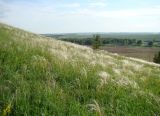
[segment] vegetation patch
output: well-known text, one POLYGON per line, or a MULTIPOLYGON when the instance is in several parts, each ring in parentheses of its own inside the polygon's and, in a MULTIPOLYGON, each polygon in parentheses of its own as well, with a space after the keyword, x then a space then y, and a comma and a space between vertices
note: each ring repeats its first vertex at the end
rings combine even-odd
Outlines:
POLYGON ((97 116, 110 115, 133 115, 131 116, 140 115, 160 115, 160 66, 153 63, 149 63, 145 61, 123 57, 116 54, 112 54, 105 51, 96 50, 71 43, 61 41, 26 32, 0 23, 0 98, 0 114, 5 116, 10 115, 14 116, 25 115, 54 115, 58 116, 65 115, 91 116, 93 115, 97 116))

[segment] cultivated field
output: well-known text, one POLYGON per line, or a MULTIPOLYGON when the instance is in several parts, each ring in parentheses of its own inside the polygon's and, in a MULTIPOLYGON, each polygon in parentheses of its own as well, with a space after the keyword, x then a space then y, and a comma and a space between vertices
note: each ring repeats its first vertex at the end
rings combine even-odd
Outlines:
POLYGON ((152 62, 155 54, 157 54, 160 50, 160 48, 144 47, 137 47, 121 46, 113 46, 115 47, 111 46, 110 47, 108 46, 104 46, 100 48, 103 50, 105 50, 112 53, 116 53, 124 56, 138 58, 146 60, 152 62))

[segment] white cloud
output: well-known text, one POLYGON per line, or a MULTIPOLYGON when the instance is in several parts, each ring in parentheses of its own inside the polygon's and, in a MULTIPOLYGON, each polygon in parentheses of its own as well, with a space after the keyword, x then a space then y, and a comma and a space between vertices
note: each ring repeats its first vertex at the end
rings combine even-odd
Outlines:
POLYGON ((71 3, 69 4, 65 4, 57 5, 60 7, 73 8, 79 8, 80 6, 80 4, 78 3, 71 3))
POLYGON ((89 2, 89 7, 106 7, 108 5, 104 2, 91 2, 90 4, 89 2))
POLYGON ((155 17, 160 16, 160 8, 148 8, 138 9, 134 9, 118 10, 113 10, 115 11, 109 10, 96 10, 87 8, 85 9, 79 9, 75 11, 72 12, 72 14, 79 15, 86 15, 98 17, 103 17, 118 18, 125 18, 129 17, 127 18, 136 17, 146 16, 150 17, 154 16, 155 17))
MULTIPOLYGON (((9 11, 2 10, 7 13, 7 17, 0 18, 0 21, 17 26, 21 28, 35 32, 41 33, 64 32, 115 32, 124 31, 122 32, 129 31, 139 32, 142 31, 155 31, 155 32, 160 30, 160 7, 156 6, 151 8, 146 8, 118 10, 108 10, 108 9, 103 7, 103 6, 107 6, 107 2, 105 5, 104 1, 97 1, 99 0, 90 2, 86 5, 77 3, 57 4, 47 5, 49 4, 45 4, 35 5, 37 4, 21 5, 17 6, 14 4, 3 4, 3 7, 8 9, 9 7, 9 11), (96 5, 99 6, 97 9, 96 5)), ((0 5, 0 12, 2 8, 0 5)))

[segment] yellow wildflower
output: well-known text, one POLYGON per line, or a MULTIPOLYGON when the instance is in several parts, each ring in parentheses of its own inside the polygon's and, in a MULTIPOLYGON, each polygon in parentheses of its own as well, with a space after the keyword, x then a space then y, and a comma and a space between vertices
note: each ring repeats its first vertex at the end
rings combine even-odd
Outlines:
POLYGON ((11 111, 11 103, 7 105, 7 106, 3 111, 3 112, 2 116, 7 116, 7 113, 8 115, 11 111))

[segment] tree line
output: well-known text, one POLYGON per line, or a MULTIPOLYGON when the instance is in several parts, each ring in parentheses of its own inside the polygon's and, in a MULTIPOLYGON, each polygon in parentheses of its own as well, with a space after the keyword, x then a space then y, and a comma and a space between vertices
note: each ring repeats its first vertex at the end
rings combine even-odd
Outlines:
POLYGON ((99 39, 101 45, 103 46, 104 45, 111 45, 126 46, 140 46, 145 43, 145 47, 146 46, 152 47, 154 43, 153 41, 145 41, 133 39, 125 39, 109 38, 101 38, 99 35, 94 35, 93 38, 62 38, 61 40, 70 42, 82 45, 88 45, 88 46, 92 45, 93 41, 94 43, 94 38, 97 36, 101 39, 99 39))

